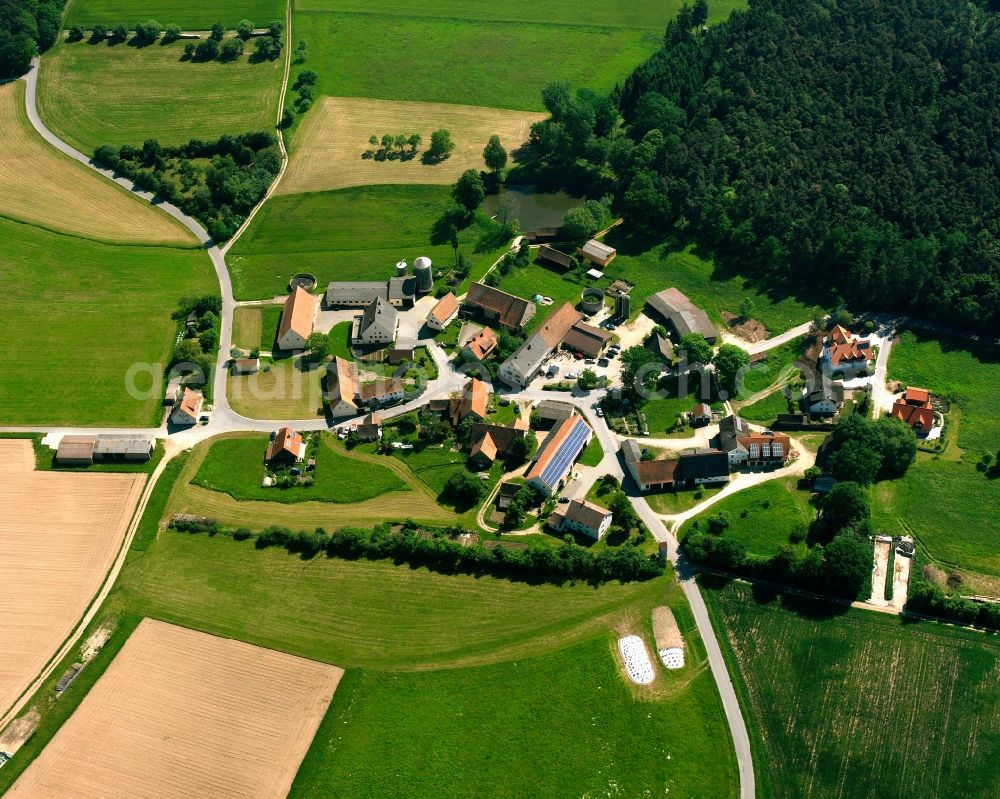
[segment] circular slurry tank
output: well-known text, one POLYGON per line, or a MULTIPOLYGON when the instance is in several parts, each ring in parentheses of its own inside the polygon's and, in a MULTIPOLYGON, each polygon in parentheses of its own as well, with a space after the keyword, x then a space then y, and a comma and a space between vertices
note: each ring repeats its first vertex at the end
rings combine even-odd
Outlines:
POLYGON ((603 290, 595 288, 585 288, 581 295, 581 308, 587 315, 592 315, 600 311, 604 305, 604 294, 603 290))
POLYGON ((292 277, 289 282, 289 290, 293 292, 297 285, 306 291, 311 291, 317 286, 317 280, 315 276, 309 273, 300 273, 292 277))

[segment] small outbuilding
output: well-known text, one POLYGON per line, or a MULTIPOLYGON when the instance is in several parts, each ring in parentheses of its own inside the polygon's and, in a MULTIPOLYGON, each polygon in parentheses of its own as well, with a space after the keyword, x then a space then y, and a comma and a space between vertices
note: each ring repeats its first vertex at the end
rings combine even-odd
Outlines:
POLYGON ((90 466, 93 462, 93 455, 97 437, 90 435, 66 435, 60 440, 55 457, 56 464, 67 466, 90 466))
POLYGON ((609 246, 595 239, 591 239, 584 246, 577 249, 577 254, 589 261, 602 270, 606 268, 616 256, 616 250, 609 246))
POLYGON ((564 270, 570 269, 573 265, 573 257, 570 255, 548 245, 541 245, 538 252, 538 257, 540 261, 554 265, 564 270))

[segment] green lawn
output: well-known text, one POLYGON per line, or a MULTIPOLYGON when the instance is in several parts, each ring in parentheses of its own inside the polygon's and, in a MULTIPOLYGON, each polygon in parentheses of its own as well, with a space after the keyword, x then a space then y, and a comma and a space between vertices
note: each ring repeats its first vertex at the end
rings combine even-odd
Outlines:
POLYGON ((581 283, 574 275, 563 275, 540 265, 531 264, 525 267, 515 267, 507 275, 500 278, 498 287, 507 292, 531 300, 537 295, 552 297, 554 303, 549 306, 537 305, 536 313, 525 327, 526 332, 530 333, 540 326, 545 319, 565 302, 569 302, 575 306, 580 302, 582 289, 592 285, 602 287, 608 281, 595 281, 584 278, 581 283))
POLYGON ((242 0, 232 3, 228 2, 207 4, 189 0, 154 0, 148 3, 137 0, 75 0, 69 6, 65 25, 79 24, 88 28, 98 22, 112 28, 121 22, 131 28, 136 21, 153 18, 165 25, 176 24, 187 30, 208 30, 214 22, 220 21, 229 29, 234 29, 241 19, 248 18, 262 28, 273 20, 285 20, 285 4, 279 0, 242 0))
POLYGON ((779 389, 761 400, 739 409, 740 416, 750 421, 768 424, 773 423, 779 414, 788 413, 788 402, 783 391, 779 389))
POLYGON ((350 344, 352 329, 352 322, 342 322, 335 325, 329 332, 330 348, 330 354, 348 360, 354 360, 350 344))
MULTIPOLYGON (((259 299, 285 293, 289 279, 298 271, 315 274, 321 287, 333 280, 378 280, 395 275, 395 263, 403 258, 411 264, 417 256, 426 255, 436 264, 448 269, 454 264, 454 251, 435 226, 452 207, 448 186, 388 185, 273 197, 266 203, 227 257, 237 299, 259 299)), ((489 225, 482 216, 459 233, 461 251, 474 261, 480 258, 475 252, 476 243, 489 225)))
POLYGON ((798 370, 792 365, 803 356, 806 342, 804 338, 784 344, 768 351, 766 360, 751 365, 744 374, 740 396, 747 397, 767 388, 783 377, 797 374, 798 370))
POLYGON ((922 453, 901 480, 879 482, 873 487, 873 516, 876 526, 892 535, 913 533, 932 558, 947 566, 953 566, 1000 577, 1000 479, 988 477, 969 463, 932 459, 922 453))
POLYGON ((674 492, 670 491, 646 495, 647 502, 655 512, 667 515, 681 513, 705 501, 720 491, 725 486, 715 487, 701 487, 699 496, 699 490, 679 490, 674 492))
POLYGON ((609 279, 625 279, 636 285, 631 292, 633 317, 642 311, 646 297, 666 288, 675 287, 687 295, 692 302, 703 308, 720 329, 726 329, 722 316, 723 311, 739 315, 741 299, 748 296, 755 305, 754 316, 774 335, 810 319, 812 304, 820 302, 822 297, 808 297, 808 286, 792 288, 785 284, 727 273, 690 249, 678 251, 661 242, 653 242, 631 235, 627 226, 620 226, 608 235, 605 242, 617 248, 618 256, 604 272, 609 279))
MULTIPOLYGON (((635 696, 623 680, 610 636, 598 636, 584 643, 543 656, 471 669, 412 673, 349 671, 344 677, 290 793, 291 799, 327 798, 332 785, 340 797, 418 799, 433 796, 467 799, 482 797, 485 785, 491 798, 594 796, 735 796, 735 776, 727 737, 700 723, 714 702, 714 686, 709 671, 701 671, 675 697, 653 701, 635 696)), ((659 683, 677 688, 689 680, 659 671, 659 683)))
POLYGON ((5 424, 120 426, 146 426, 158 424, 162 397, 162 376, 173 347, 176 324, 171 318, 181 294, 217 293, 218 287, 209 259, 203 251, 139 246, 111 246, 50 232, 0 218, 0 286, 0 312, 8 327, 0 345, 0 406, 5 424), (130 370, 134 375, 135 393, 128 389, 130 370))
POLYGON ((595 467, 599 465, 604 456, 604 452, 598 437, 595 435, 588 444, 579 459, 579 462, 586 466, 595 467))
MULTIPOLYGON (((715 385, 709 380, 702 381, 699 375, 695 374, 682 378, 664 377, 659 383, 659 390, 664 396, 642 400, 637 409, 645 415, 650 435, 655 437, 661 434, 672 432, 677 424, 679 415, 690 411, 697 402, 718 403, 718 397, 715 392, 715 385)), ((685 435, 691 435, 693 431, 688 430, 685 435)))
POLYGON ((238 500, 250 501, 255 500, 283 502, 325 501, 339 503, 361 502, 386 493, 406 489, 404 482, 393 472, 375 464, 350 457, 332 435, 324 433, 316 450, 315 482, 311 487, 262 488, 263 460, 268 443, 268 437, 255 435, 218 440, 213 443, 192 481, 196 485, 226 493, 238 500))
MULTIPOLYGON (((180 60, 186 42, 180 40, 169 44, 156 43, 140 48, 127 43, 90 43, 86 40, 72 43, 61 42, 45 55, 39 75, 38 106, 40 117, 54 133, 89 156, 101 144, 141 146, 146 139, 157 138, 162 144, 181 144, 194 137, 210 139, 220 135, 274 129, 282 75, 283 60, 249 63, 246 55, 233 61, 190 62, 180 60)), ((149 19, 151 12, 146 9, 123 21, 130 26, 140 19, 149 19)))
POLYGON ((1000 349, 931 335, 918 330, 907 330, 901 334, 899 343, 891 349, 888 373, 889 379, 901 381, 905 384, 928 389, 940 396, 954 395, 962 406, 962 420, 958 433, 958 443, 962 448, 995 454, 1000 448, 1000 349))
POLYGON ((464 470, 467 457, 465 453, 439 447, 429 447, 425 449, 403 450, 394 450, 393 455, 402 461, 423 481, 436 492, 441 493, 448 478, 457 470, 464 470))
POLYGON ((810 493, 796 489, 796 477, 774 480, 743 490, 724 499, 702 512, 696 519, 687 522, 681 527, 680 538, 684 537, 697 520, 703 525, 707 517, 723 512, 730 516, 731 524, 723 535, 745 544, 748 554, 770 557, 776 553, 780 545, 790 543, 789 536, 795 527, 808 526, 816 514, 810 503, 810 493))
POLYGON ((293 18, 294 38, 307 41, 309 53, 306 65, 320 74, 319 94, 464 104, 527 110, 543 110, 539 92, 552 81, 565 81, 572 87, 584 86, 600 92, 608 92, 660 46, 668 9, 659 14, 664 24, 647 30, 587 26, 586 6, 576 8, 572 24, 552 24, 532 5, 522 2, 493 7, 492 19, 459 19, 452 10, 446 17, 392 15, 376 13, 341 13, 296 8, 293 18), (508 16, 530 14, 527 22, 504 22, 508 16))
POLYGON ((758 795, 783 799, 866 799, 883 796, 905 796, 909 799, 937 799, 942 796, 993 799, 997 796, 997 763, 1000 751, 1000 642, 995 636, 858 610, 839 611, 830 605, 771 595, 742 583, 703 590, 736 684, 754 748, 758 795))

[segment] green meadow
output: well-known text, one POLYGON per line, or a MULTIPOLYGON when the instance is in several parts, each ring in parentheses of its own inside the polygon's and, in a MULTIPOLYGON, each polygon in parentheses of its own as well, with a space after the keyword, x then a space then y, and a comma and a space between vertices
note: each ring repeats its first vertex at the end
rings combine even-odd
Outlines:
POLYGON ((881 796, 905 796, 909 799, 937 799, 944 796, 990 799, 997 797, 996 763, 1000 753, 1000 644, 996 636, 860 610, 847 610, 777 594, 741 583, 718 584, 703 580, 703 591, 739 695, 753 745, 758 795, 783 799, 868 799, 881 796))
POLYGON ((165 25, 176 24, 187 30, 208 30, 216 21, 220 21, 229 29, 234 29, 241 19, 247 18, 262 28, 273 20, 285 20, 285 4, 279 0, 241 0, 237 2, 205 3, 194 0, 153 0, 149 3, 138 0, 74 0, 69 6, 66 18, 66 26, 80 24, 88 29, 93 25, 99 23, 111 28, 123 23, 131 28, 136 21, 154 19, 165 25))
MULTIPOLYGON (((404 259, 411 263, 417 256, 426 255, 436 264, 449 269, 454 263, 454 252, 447 239, 447 221, 453 205, 447 186, 411 185, 386 185, 271 197, 227 256, 236 299, 260 299, 286 293, 289 278, 300 271, 315 274, 321 287, 333 280, 382 280, 395 274, 395 263, 404 259)), ((481 237, 489 235, 493 226, 481 215, 459 231, 460 251, 475 262, 488 256, 474 252, 481 237)))
MULTIPOLYGON (((44 56, 40 70, 37 100, 39 115, 52 132, 89 156, 101 144, 141 146, 146 139, 156 138, 163 144, 178 145, 192 138, 212 139, 221 135, 273 129, 277 116, 283 60, 249 63, 247 54, 232 61, 193 62, 181 59, 186 42, 179 40, 165 45, 162 40, 144 47, 106 41, 92 44, 87 39, 77 42, 60 42, 44 56)), ((150 11, 141 11, 126 24, 149 18, 150 11)))
POLYGON ((118 426, 156 426, 160 420, 163 372, 171 356, 176 330, 173 314, 180 296, 218 292, 218 286, 208 257, 202 250, 139 246, 113 246, 64 235, 0 218, 0 282, 5 288, 0 298, 0 313, 6 321, 7 333, 0 342, 0 403, 6 424, 118 426), (129 391, 129 381, 140 392, 135 396, 129 391), (129 371, 137 365, 133 380, 129 371))

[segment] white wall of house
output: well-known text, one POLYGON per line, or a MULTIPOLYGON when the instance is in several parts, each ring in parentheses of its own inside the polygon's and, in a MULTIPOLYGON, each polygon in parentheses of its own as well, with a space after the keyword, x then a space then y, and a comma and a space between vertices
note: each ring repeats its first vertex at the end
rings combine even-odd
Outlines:
POLYGON ((613 517, 609 513, 601 522, 600 526, 596 529, 570 519, 564 519, 562 525, 562 530, 572 530, 588 536, 596 540, 600 540, 610 527, 613 517))
POLYGON ((303 350, 306 346, 306 339, 295 331, 290 329, 283 336, 278 339, 278 345, 281 350, 303 350))

